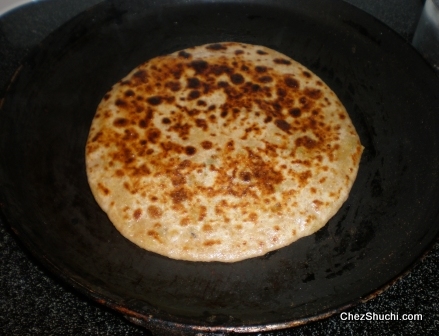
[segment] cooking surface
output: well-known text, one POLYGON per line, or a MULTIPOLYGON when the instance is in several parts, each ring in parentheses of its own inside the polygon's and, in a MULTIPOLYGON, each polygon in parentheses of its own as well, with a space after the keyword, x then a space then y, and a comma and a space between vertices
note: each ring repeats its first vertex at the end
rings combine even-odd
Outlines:
MULTIPOLYGON (((43 269, 22 247, 15 237, 2 225, 2 237, 1 290, 2 294, 1 315, 10 334, 37 333, 50 330, 54 333, 64 331, 68 333, 112 334, 119 333, 142 334, 143 330, 128 323, 118 315, 90 301, 68 287, 63 285, 54 277, 43 269)), ((277 332, 281 335, 300 334, 315 331, 355 331, 370 330, 371 332, 386 329, 395 332, 401 331, 426 332, 432 327, 437 319, 437 308, 438 274, 438 246, 409 274, 383 294, 372 300, 353 309, 350 313, 364 313, 368 312, 383 313, 424 313, 424 322, 398 322, 392 321, 375 323, 365 322, 342 322, 337 314, 326 320, 288 331, 277 332)), ((8 47, 1 56, 1 75, 5 74, 9 77, 14 66, 32 45, 38 41, 38 35, 43 36, 50 28, 38 26, 39 21, 34 11, 29 8, 23 10, 23 14, 15 13, 16 19, 6 17, 3 22, 0 43, 8 47), (28 19, 35 23, 37 27, 30 34, 28 29, 19 35, 20 22, 28 19)), ((51 15, 53 27, 66 18, 66 14, 60 14, 60 9, 40 8, 35 10, 41 15, 49 13, 59 13, 51 15)), ((412 33, 410 29, 399 31, 405 38, 410 39, 412 33)), ((370 1, 370 12, 375 7, 374 2, 370 1)), ((79 10, 71 7, 70 14, 79 10)), ((415 19, 407 23, 413 27, 415 19)), ((49 2, 37 5, 48 6, 49 2)), ((409 6, 417 7, 411 2, 409 6)))

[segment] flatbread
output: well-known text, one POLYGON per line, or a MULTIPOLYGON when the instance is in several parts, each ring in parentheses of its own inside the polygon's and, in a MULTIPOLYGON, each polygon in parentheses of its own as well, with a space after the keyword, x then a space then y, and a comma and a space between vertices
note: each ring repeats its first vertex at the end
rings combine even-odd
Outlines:
POLYGON ((89 183, 95 199, 121 234, 142 248, 171 258, 183 260, 233 262, 262 255, 285 246, 320 229, 339 209, 347 198, 356 177, 363 148, 347 112, 332 90, 307 68, 281 53, 265 47, 240 43, 228 42, 198 46, 155 58, 137 67, 118 83, 104 96, 93 119, 86 147, 86 166, 89 183))

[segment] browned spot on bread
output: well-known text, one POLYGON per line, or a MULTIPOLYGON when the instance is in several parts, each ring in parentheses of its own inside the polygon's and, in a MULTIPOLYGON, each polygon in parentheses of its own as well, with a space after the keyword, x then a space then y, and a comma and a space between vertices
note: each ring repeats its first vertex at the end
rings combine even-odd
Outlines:
POLYGON ((187 217, 185 217, 181 219, 179 224, 184 227, 184 226, 188 226, 190 223, 190 219, 187 217))
POLYGON ((174 204, 178 204, 183 202, 189 199, 190 195, 190 194, 187 189, 183 188, 185 187, 181 187, 173 190, 170 195, 174 204))
POLYGON ((220 50, 226 50, 227 48, 227 46, 223 44, 219 43, 214 43, 216 44, 211 44, 206 46, 206 49, 211 50, 217 51, 220 50))
POLYGON ((301 147, 300 146, 304 147, 308 149, 312 149, 316 147, 317 145, 317 141, 307 136, 303 136, 296 139, 295 143, 297 147, 301 147))
POLYGON ((290 65, 291 63, 292 62, 286 59, 280 58, 276 58, 272 61, 275 61, 273 62, 277 64, 290 65))
POLYGON ((275 124, 278 128, 287 133, 289 133, 291 129, 291 125, 283 119, 276 119, 275 122, 275 124))
POLYGON ((151 218, 156 219, 160 218, 162 216, 163 212, 160 208, 154 205, 149 205, 147 209, 148 214, 151 218))
POLYGON ((287 86, 288 87, 292 89, 298 89, 300 86, 299 81, 289 76, 285 76, 284 81, 287 86))
POLYGON ((147 233, 147 235, 151 237, 160 243, 162 243, 162 239, 161 241, 160 236, 158 232, 154 230, 148 230, 147 233))
POLYGON ((98 188, 102 194, 103 193, 104 195, 108 195, 110 194, 110 190, 101 183, 98 183, 98 188))
POLYGON ((191 57, 192 55, 189 53, 185 51, 181 51, 177 54, 181 57, 187 59, 191 57))
POLYGON ((207 150, 211 149, 213 147, 213 143, 210 141, 206 140, 202 142, 201 143, 202 148, 203 148, 207 150))
POLYGON ((221 244, 221 240, 217 240, 219 239, 215 240, 206 240, 203 244, 204 246, 209 247, 214 245, 221 244))
POLYGON ((203 224, 202 230, 205 232, 211 232, 213 231, 213 227, 211 225, 207 224, 206 224, 204 226, 203 224))
POLYGON ((185 149, 186 154, 192 156, 190 155, 194 155, 196 152, 197 151, 195 147, 191 146, 187 146, 185 149))
POLYGON ((133 217, 136 221, 139 220, 142 214, 142 210, 139 208, 135 210, 133 214, 133 217))
POLYGON ((146 101, 151 105, 156 106, 161 104, 163 100, 164 99, 160 96, 153 96, 146 99, 146 101))

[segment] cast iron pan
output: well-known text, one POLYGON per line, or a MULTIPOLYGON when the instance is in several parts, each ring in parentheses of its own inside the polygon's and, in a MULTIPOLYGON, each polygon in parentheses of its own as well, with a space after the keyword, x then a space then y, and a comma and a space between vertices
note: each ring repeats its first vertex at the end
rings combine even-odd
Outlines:
POLYGON ((169 334, 173 332, 250 332, 290 327, 327 316, 373 296, 410 268, 431 245, 438 234, 439 160, 439 81, 433 71, 404 40, 371 17, 343 2, 315 0, 279 1, 145 1, 122 0, 104 2, 77 17, 47 38, 24 62, 11 81, 0 114, 0 199, 3 216, 25 245, 44 265, 71 285, 99 302, 125 314, 134 322, 169 334), (289 246, 261 257, 231 264, 175 261, 140 249, 119 234, 95 202, 87 182, 84 163, 84 148, 90 124, 100 99, 110 87, 140 63, 152 57, 190 46, 219 41, 236 41, 264 45, 282 52, 304 64, 322 78, 338 95, 346 107, 365 147, 358 176, 348 200, 334 218, 320 231, 289 246))

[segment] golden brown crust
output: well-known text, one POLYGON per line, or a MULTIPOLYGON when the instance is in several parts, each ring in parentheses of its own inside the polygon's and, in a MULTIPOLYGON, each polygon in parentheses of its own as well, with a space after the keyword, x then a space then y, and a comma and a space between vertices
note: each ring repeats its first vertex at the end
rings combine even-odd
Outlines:
POLYGON ((143 248, 175 259, 231 262, 261 255, 284 246, 321 228, 338 210, 346 199, 357 173, 362 148, 357 134, 346 111, 334 93, 312 72, 293 60, 273 50, 260 46, 228 42, 200 46, 155 58, 139 66, 107 92, 98 108, 92 124, 86 149, 87 172, 90 185, 96 200, 119 231, 126 237, 143 248))

